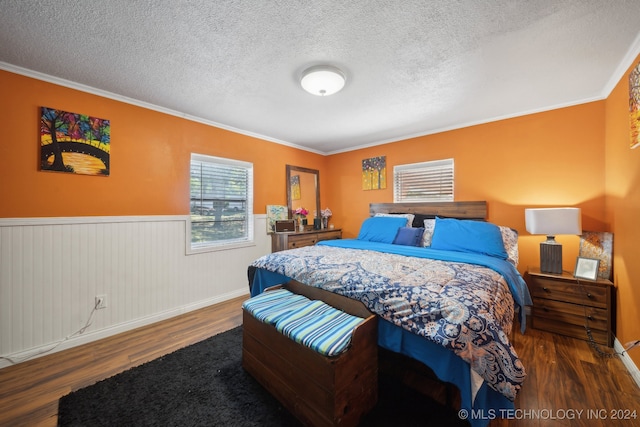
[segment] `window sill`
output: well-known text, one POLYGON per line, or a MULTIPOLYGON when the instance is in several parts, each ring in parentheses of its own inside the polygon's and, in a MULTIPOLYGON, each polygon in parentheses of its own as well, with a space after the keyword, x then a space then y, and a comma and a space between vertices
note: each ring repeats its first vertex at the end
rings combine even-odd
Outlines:
POLYGON ((253 239, 248 241, 238 242, 224 244, 214 245, 200 246, 192 247, 189 241, 186 250, 186 255, 191 255, 204 253, 238 249, 248 247, 253 247, 257 245, 253 239))

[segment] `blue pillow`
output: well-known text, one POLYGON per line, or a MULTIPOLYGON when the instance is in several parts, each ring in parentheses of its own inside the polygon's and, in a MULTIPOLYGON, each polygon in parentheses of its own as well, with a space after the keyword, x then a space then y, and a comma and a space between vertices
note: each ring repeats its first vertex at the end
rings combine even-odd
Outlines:
POLYGON ((363 222, 358 236, 358 240, 385 243, 392 243, 394 240, 399 228, 404 227, 407 223, 407 219, 403 217, 370 217, 363 222))
POLYGON ((412 246, 422 246, 422 240, 423 234, 425 229, 420 227, 416 228, 410 227, 401 227, 398 231, 393 242, 392 243, 394 244, 412 246))
POLYGON ((501 233, 498 226, 487 222, 467 220, 446 219, 436 218, 436 222, 431 244, 432 249, 448 250, 453 251, 475 253, 486 255, 503 259, 507 259, 507 254, 504 247, 501 233))

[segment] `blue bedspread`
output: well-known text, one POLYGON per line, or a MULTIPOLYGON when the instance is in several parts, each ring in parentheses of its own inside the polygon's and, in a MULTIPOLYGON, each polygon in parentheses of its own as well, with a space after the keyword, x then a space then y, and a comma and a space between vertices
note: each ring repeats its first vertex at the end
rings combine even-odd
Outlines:
POLYGON ((525 370, 506 336, 511 332, 514 310, 514 299, 519 306, 530 304, 530 296, 522 279, 510 263, 490 257, 413 247, 349 240, 332 240, 310 247, 273 253, 257 260, 250 266, 250 277, 254 276, 251 291, 253 295, 260 293, 266 287, 291 279, 362 301, 369 309, 381 317, 379 343, 383 347, 409 355, 429 365, 443 381, 453 382, 460 388, 463 408, 513 408, 513 401, 525 377, 525 370), (462 369, 433 368, 433 364, 444 363, 441 356, 433 359, 439 348, 449 354, 454 353, 459 357, 445 363, 462 363, 467 366, 467 373, 462 369), (468 366, 485 380, 476 397, 468 390, 470 381, 468 366))

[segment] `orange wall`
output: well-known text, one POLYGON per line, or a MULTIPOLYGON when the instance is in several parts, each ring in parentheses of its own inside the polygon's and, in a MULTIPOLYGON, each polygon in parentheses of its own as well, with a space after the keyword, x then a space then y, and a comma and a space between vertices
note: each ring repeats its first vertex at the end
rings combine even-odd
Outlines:
MULTIPOLYGON (((595 231, 609 231, 604 219, 605 190, 604 185, 604 101, 601 101, 411 139, 330 156, 328 167, 330 191, 326 199, 334 214, 332 221, 337 226, 342 226, 346 237, 356 236, 362 221, 368 214, 368 203, 393 201, 392 177, 394 165, 449 158, 455 158, 455 200, 486 200, 488 204, 488 220, 517 229, 520 234, 520 270, 539 265, 539 244, 545 237, 529 235, 525 230, 524 209, 529 207, 548 206, 576 206, 582 208, 583 229, 595 231), (360 176, 362 159, 386 155, 389 187, 383 190, 362 190, 360 176)), ((579 241, 576 236, 557 236, 564 245, 563 267, 573 272, 579 241)))
POLYGON ((321 189, 326 187, 322 180, 326 175, 323 171, 326 160, 324 156, 243 135, 132 105, 0 70, 0 85, 3 89, 3 101, 0 105, 0 155, 3 165, 0 169, 0 217, 110 216, 115 215, 181 215, 189 213, 189 161, 191 152, 254 162, 254 213, 265 213, 266 204, 286 204, 285 164, 291 164, 320 170, 321 189), (107 177, 91 176, 39 171, 39 108, 45 106, 111 120, 111 174, 107 177))
MULTIPOLYGON (((629 121, 629 110, 628 77, 631 67, 609 96, 606 103, 606 164, 607 220, 611 223, 614 236, 614 281, 617 287, 617 338, 623 344, 632 340, 640 340, 640 318, 639 314, 640 298, 640 260, 638 247, 640 240, 640 226, 638 222, 640 215, 640 148, 630 150, 629 121)), ((628 353, 636 365, 640 367, 640 349, 633 349, 628 353)), ((634 67, 640 60, 640 55, 633 64, 634 67)))

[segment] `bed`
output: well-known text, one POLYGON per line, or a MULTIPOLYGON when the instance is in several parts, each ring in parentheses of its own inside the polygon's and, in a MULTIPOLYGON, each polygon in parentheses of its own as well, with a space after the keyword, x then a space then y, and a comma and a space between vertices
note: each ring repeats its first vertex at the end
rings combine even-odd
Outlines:
POLYGON ((524 306, 533 304, 525 283, 517 270, 517 231, 486 222, 486 202, 445 202, 413 204, 370 204, 370 217, 364 221, 356 239, 330 240, 312 246, 272 253, 255 260, 248 268, 251 296, 257 295, 273 285, 294 281, 360 301, 378 317, 378 346, 387 351, 404 355, 429 367, 442 382, 453 384, 458 389, 460 413, 467 417, 472 426, 484 426, 491 420, 514 409, 514 400, 526 376, 526 372, 509 339, 518 314, 522 333, 526 324, 524 306))

